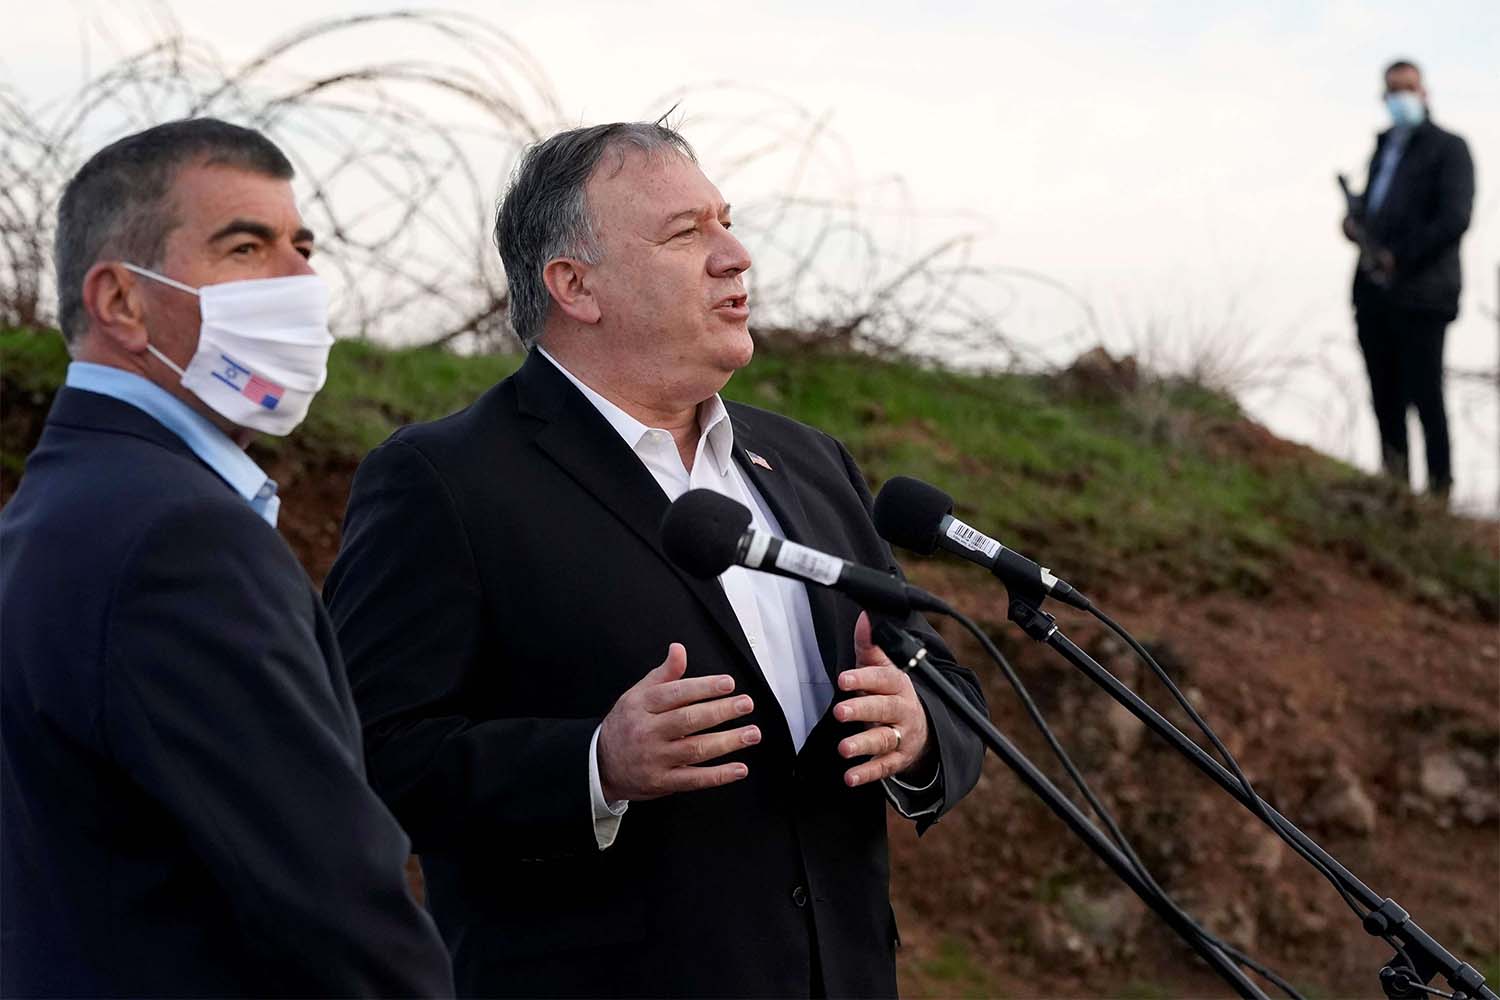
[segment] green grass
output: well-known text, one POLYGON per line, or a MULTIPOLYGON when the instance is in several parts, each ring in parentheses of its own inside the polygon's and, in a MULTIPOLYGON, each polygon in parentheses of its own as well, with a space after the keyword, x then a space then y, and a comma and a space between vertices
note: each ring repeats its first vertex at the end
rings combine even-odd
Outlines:
POLYGON ((991 977, 975 959, 970 949, 963 941, 951 936, 944 936, 939 943, 936 956, 918 963, 918 971, 928 988, 945 997, 997 997, 991 977))
MULTIPOLYGON (((874 485, 899 473, 939 484, 957 499, 960 516, 1047 563, 1084 589, 1132 578, 1181 592, 1235 591, 1253 597, 1297 583, 1285 570, 1297 547, 1314 547, 1343 556, 1382 580, 1440 608, 1500 617, 1500 562, 1475 530, 1342 463, 1271 441, 1245 424, 1233 400, 1181 380, 1147 382, 1134 393, 1103 399, 1071 395, 1061 383, 1037 376, 954 374, 868 357, 763 353, 731 382, 724 395, 787 414, 826 430, 847 443, 874 485)), ((434 349, 388 350, 344 340, 333 349, 329 380, 304 426, 287 440, 263 439, 266 446, 357 459, 403 423, 431 419, 459 409, 516 368, 516 356, 462 358, 434 349)), ((68 359, 56 334, 0 331, 0 372, 7 390, 42 399, 61 381, 68 359)), ((5 467, 14 473, 28 444, 8 430, 3 438, 5 467)))
POLYGON ((1037 880, 1034 893, 1037 900, 1050 905, 1058 903, 1062 900, 1064 890, 1076 881, 1078 876, 1077 872, 1071 869, 1059 869, 1051 872, 1037 880))
POLYGON ((24 392, 52 392, 65 376, 68 359, 61 336, 49 331, 5 330, 0 332, 0 377, 4 378, 8 389, 24 392))
POLYGON ((934 482, 956 497, 959 515, 1050 564, 1079 586, 1136 576, 1196 592, 1230 590, 1256 598, 1283 584, 1289 555, 1300 545, 1330 550, 1366 567, 1373 575, 1441 608, 1496 618, 1500 613, 1500 564, 1470 528, 1340 461, 1281 445, 1287 455, 1271 462, 1232 400, 1201 387, 1178 381, 1145 385, 1135 394, 1104 400, 1072 397, 1049 379, 1017 375, 958 375, 854 356, 809 358, 762 356, 732 382, 725 395, 788 413, 827 430, 847 443, 873 482, 903 473, 934 482))
MULTIPOLYGON (((1187 571, 1184 576, 1209 589, 1262 581, 1270 574, 1266 563, 1291 542, 1285 527, 1265 515, 1276 502, 1276 487, 1244 463, 1226 462, 1190 446, 1167 449, 1155 441, 1126 402, 1090 402, 1061 396, 1048 381, 1026 376, 968 376, 922 371, 862 358, 821 359, 817 363, 773 357, 759 361, 731 386, 729 395, 783 410, 828 430, 847 443, 873 481, 901 473, 935 482, 957 497, 962 516, 1071 570, 1109 571, 1109 555, 1187 571)), ((1203 413, 1178 405, 1182 413, 1202 421, 1223 420, 1211 411, 1226 408, 1217 402, 1203 413)))
POLYGON ((1476 960, 1475 967, 1485 979, 1485 983, 1492 991, 1500 986, 1500 953, 1494 953, 1476 960))
MULTIPOLYGON (((514 371, 520 359, 514 356, 487 356, 466 358, 436 349, 387 350, 357 341, 339 341, 330 358, 328 382, 319 395, 302 427, 284 442, 263 435, 257 442, 270 451, 293 443, 316 452, 361 456, 386 438, 398 425, 433 419, 461 409, 488 388, 514 371)), ((0 377, 20 391, 51 393, 64 378, 68 359, 61 337, 50 331, 11 330, 0 332, 0 377)))
POLYGON ((460 357, 438 349, 385 350, 362 342, 339 341, 330 359, 328 381, 295 438, 306 447, 362 456, 403 424, 434 419, 464 408, 487 389, 513 372, 521 360, 515 356, 460 357))

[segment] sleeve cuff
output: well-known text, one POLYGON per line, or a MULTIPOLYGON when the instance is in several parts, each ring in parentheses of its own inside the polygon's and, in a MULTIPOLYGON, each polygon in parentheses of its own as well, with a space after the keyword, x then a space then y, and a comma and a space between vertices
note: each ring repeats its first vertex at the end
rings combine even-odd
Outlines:
POLYGON ((622 817, 628 808, 629 801, 607 802, 604 797, 599 771, 597 747, 602 724, 594 730, 589 747, 589 784, 591 808, 596 844, 601 851, 610 847, 616 838, 622 817))
POLYGON ((938 812, 942 804, 942 789, 941 784, 942 768, 940 762, 931 779, 920 787, 909 784, 894 776, 881 780, 882 787, 888 799, 900 814, 906 818, 913 819, 938 812))

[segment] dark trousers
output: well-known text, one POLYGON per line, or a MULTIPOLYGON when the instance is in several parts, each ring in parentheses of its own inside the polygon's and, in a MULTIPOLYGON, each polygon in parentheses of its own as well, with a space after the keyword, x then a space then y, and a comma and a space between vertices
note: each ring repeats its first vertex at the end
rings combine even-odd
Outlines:
POLYGON ((1369 377, 1373 406, 1380 432, 1383 469, 1409 486, 1406 417, 1408 407, 1415 405, 1422 425, 1426 452, 1429 492, 1446 496, 1451 486, 1450 449, 1442 387, 1443 351, 1449 317, 1442 313, 1383 305, 1361 307, 1356 314, 1358 337, 1369 377))

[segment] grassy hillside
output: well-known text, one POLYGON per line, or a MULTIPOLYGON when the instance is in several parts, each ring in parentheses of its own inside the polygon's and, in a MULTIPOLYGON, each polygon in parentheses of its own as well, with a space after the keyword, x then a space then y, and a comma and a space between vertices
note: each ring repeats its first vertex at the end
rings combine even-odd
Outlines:
MULTIPOLYGON (((874 485, 897 473, 938 483, 958 499, 960 514, 1089 590, 1125 586, 1199 593, 1227 590, 1254 597, 1287 582, 1282 574, 1293 551, 1307 547, 1340 553, 1379 579, 1440 608, 1496 619, 1500 572, 1492 532, 1455 519, 1341 463, 1279 440, 1244 418, 1233 401, 1189 384, 1141 379, 1123 385, 1080 378, 952 374, 869 357, 762 353, 726 390, 726 396, 782 412, 827 430, 848 444, 874 485)), ((511 372, 520 360, 513 356, 461 358, 436 350, 393 351, 342 341, 332 356, 329 382, 302 429, 285 441, 263 438, 255 450, 264 458, 340 464, 356 460, 399 425, 450 413, 511 372)), ((68 358, 55 334, 9 331, 0 334, 0 371, 6 392, 41 404, 61 380, 68 358)), ((12 486, 37 427, 10 420, 0 445, 4 477, 12 486)))
MULTIPOLYGON (((1428 931, 1495 979, 1500 964, 1500 644, 1496 637, 1500 534, 1495 524, 1454 518, 1378 479, 1276 438, 1242 416, 1232 401, 1187 384, 1137 377, 1127 365, 1096 360, 1055 378, 951 375, 874 358, 763 351, 725 394, 822 426, 849 444, 874 485, 896 473, 925 477, 953 493, 965 518, 1038 558, 1090 593, 1146 642, 1225 737, 1266 797, 1379 891, 1399 899, 1428 931)), ((1221 997, 1225 990, 992 758, 977 789, 918 843, 908 823, 892 821, 892 898, 905 944, 898 960, 904 995, 1221 997)), ((995 635, 1158 879, 1203 921, 1286 974, 1311 997, 1370 995, 1389 949, 1363 934, 1335 894, 1212 786, 1043 647, 1023 640, 1006 623, 1004 591, 977 568, 951 559, 905 560, 915 582, 948 598, 995 635)), ((471 358, 337 344, 328 385, 304 427, 286 440, 262 439, 253 451, 283 486, 282 530, 315 580, 323 578, 336 550, 349 480, 360 457, 398 425, 457 410, 515 368, 517 357, 471 358)), ((13 492, 67 361, 56 334, 0 331, 0 503, 13 492)), ((996 723, 1057 780, 1061 778, 1010 692, 967 637, 938 622, 961 661, 977 667, 996 723)), ((1120 645, 1081 617, 1061 611, 1062 627, 1111 671, 1185 726, 1120 645)))

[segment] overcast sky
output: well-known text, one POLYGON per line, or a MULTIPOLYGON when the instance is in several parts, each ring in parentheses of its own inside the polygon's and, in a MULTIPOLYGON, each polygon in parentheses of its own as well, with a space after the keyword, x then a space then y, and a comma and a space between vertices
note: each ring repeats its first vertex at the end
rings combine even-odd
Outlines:
MULTIPOLYGON (((863 184, 899 176, 926 238, 961 229, 980 233, 980 262, 1046 273, 1090 301, 1115 347, 1163 329, 1182 342, 1232 331, 1258 359, 1318 345, 1334 373, 1249 391, 1251 410, 1276 430, 1370 466, 1377 451, 1373 423, 1362 407, 1331 408, 1318 398, 1340 390, 1365 392, 1346 299, 1352 252, 1336 231, 1342 210, 1333 175, 1346 170, 1360 187, 1375 133, 1386 125, 1379 69, 1394 57, 1411 57, 1424 67, 1436 120, 1467 138, 1479 169, 1475 221, 1464 245, 1466 285, 1462 316, 1449 331, 1449 366, 1495 369, 1500 343, 1494 316, 1500 273, 1500 74, 1494 72, 1500 5, 1492 0, 1258 3, 1189 2, 755 3, 726 6, 689 2, 447 2, 441 6, 482 15, 507 31, 544 69, 567 123, 643 117, 683 88, 687 133, 732 102, 707 86, 722 81, 785 95, 816 115, 827 115, 863 184)), ((25 16, 8 16, 0 76, 33 102, 66 95, 111 54, 85 27, 103 18, 130 48, 157 30, 150 5, 77 0, 25 7, 25 16)), ((260 0, 252 4, 177 4, 173 11, 185 31, 233 62, 312 18, 392 8, 360 3, 260 0)), ((1454 408, 1457 489, 1467 504, 1495 509, 1499 436, 1494 393, 1469 390, 1454 408)), ((1068 306, 1039 288, 1011 317, 1043 346, 1068 306)), ((412 55, 395 36, 376 42, 394 55, 412 55)))

